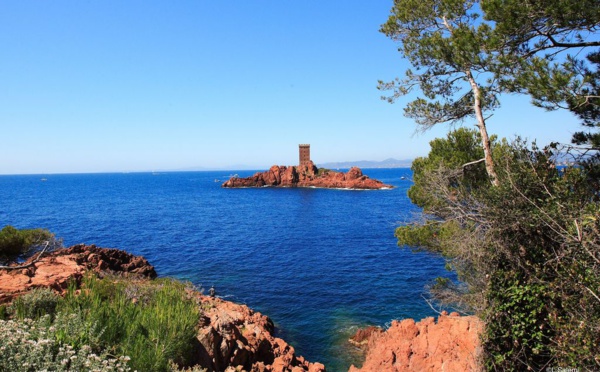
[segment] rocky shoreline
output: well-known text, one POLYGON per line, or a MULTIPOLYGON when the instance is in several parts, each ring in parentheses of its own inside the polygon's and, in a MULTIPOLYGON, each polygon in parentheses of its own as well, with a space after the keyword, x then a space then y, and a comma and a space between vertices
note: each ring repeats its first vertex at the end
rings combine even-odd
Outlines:
MULTIPOLYGON (((360 369, 352 365, 349 372, 410 371, 478 371, 479 336, 483 327, 482 322, 475 317, 462 317, 455 313, 442 313, 437 322, 432 318, 427 318, 417 323, 411 319, 393 322, 388 330, 372 327, 361 330, 350 340, 352 344, 365 350, 365 361, 360 369)), ((197 291, 189 290, 203 314, 198 324, 196 352, 197 363, 208 371, 297 372, 322 372, 326 370, 323 364, 310 362, 297 355, 294 348, 282 339, 273 336, 274 330, 273 322, 266 316, 243 305, 204 295, 197 291)), ((63 293, 71 281, 80 282, 86 272, 90 271, 99 276, 114 275, 135 279, 150 280, 157 276, 153 266, 143 257, 133 255, 117 249, 100 248, 93 245, 80 244, 69 248, 64 248, 48 253, 36 262, 33 257, 14 270, 0 269, 0 304, 5 304, 34 288, 47 287, 58 293, 63 293)))
MULTIPOLYGON (((210 372, 215 371, 292 372, 325 372, 325 367, 319 363, 312 363, 297 355, 293 347, 281 339, 273 336, 274 327, 272 321, 266 316, 252 310, 245 305, 241 305, 204 295, 196 290, 191 293, 203 314, 198 326, 196 352, 198 365, 210 372)), ((87 271, 91 271, 100 276, 115 275, 136 279, 152 279, 157 276, 153 266, 144 258, 115 249, 99 248, 93 245, 80 244, 69 248, 63 248, 47 254, 38 261, 33 263, 33 258, 20 265, 29 267, 13 270, 0 269, 0 304, 6 303, 34 288, 47 287, 60 294, 66 290, 70 282, 74 280, 79 283, 87 271)))
POLYGON ((360 369, 352 365, 348 372, 373 372, 388 371, 392 372, 409 371, 478 371, 482 369, 479 364, 480 348, 480 336, 483 329, 483 322, 475 316, 461 316, 457 313, 448 314, 445 310, 438 316, 437 323, 433 317, 429 317, 417 322, 412 319, 392 322, 390 328, 384 331, 377 327, 370 327, 358 331, 350 340, 352 344, 365 350, 366 354, 364 363, 360 369))
POLYGON ((378 180, 372 179, 362 173, 361 169, 357 167, 353 167, 346 173, 317 168, 311 160, 307 165, 295 166, 282 166, 274 165, 268 171, 262 172, 258 172, 252 176, 245 178, 233 177, 221 185, 225 188, 264 187, 299 187, 332 188, 366 190, 389 189, 394 187, 386 184, 378 180))

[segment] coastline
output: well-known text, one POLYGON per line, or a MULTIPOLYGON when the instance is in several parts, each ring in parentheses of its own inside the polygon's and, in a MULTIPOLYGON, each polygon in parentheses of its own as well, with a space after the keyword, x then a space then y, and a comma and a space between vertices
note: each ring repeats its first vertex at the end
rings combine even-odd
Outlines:
MULTIPOLYGON (((392 322, 390 328, 384 331, 376 327, 360 330, 348 343, 365 350, 365 358, 361 368, 350 366, 350 372, 400 371, 435 371, 445 367, 451 370, 477 370, 477 356, 479 352, 479 335, 483 326, 476 317, 462 317, 455 313, 449 314, 443 312, 436 321, 430 317, 417 322, 411 319, 392 322)), ((196 354, 198 365, 210 371, 222 371, 229 368, 236 368, 249 371, 292 371, 325 372, 325 367, 322 363, 310 362, 295 353, 295 348, 282 339, 274 336, 275 326, 271 319, 247 306, 204 294, 196 290, 189 290, 203 314, 198 324, 197 338, 199 342, 196 354)), ((117 249, 99 248, 93 245, 78 244, 69 248, 62 248, 46 255, 37 262, 26 261, 31 263, 30 268, 15 270, 0 270, 0 303, 6 304, 31 289, 45 287, 62 294, 74 280, 79 285, 86 272, 92 272, 99 277, 114 275, 134 280, 152 280, 157 277, 154 267, 143 257, 133 255, 117 249)))
MULTIPOLYGON (((202 314, 198 322, 196 338, 198 342, 194 344, 195 365, 208 371, 242 370, 261 372, 305 371, 310 372, 325 372, 325 366, 320 363, 311 363, 301 356, 297 355, 294 348, 282 339, 273 336, 275 330, 274 325, 270 318, 243 305, 206 295, 195 289, 189 289, 189 295, 194 298, 202 314)), ((82 280, 89 271, 98 277, 115 276, 122 277, 134 281, 151 281, 157 277, 154 267, 143 257, 130 254, 121 250, 108 248, 99 248, 94 245, 79 244, 68 248, 62 248, 46 254, 36 262, 33 257, 21 264, 28 267, 13 270, 0 268, 0 304, 6 305, 31 290, 38 288, 48 288, 59 294, 63 294, 74 284, 80 291, 82 280)))

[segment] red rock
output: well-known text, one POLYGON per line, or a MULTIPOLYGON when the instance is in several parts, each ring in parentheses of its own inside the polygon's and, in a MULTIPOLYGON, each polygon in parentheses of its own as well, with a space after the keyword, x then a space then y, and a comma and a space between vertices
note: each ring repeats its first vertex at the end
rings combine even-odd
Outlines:
MULTIPOLYGON (((24 269, 18 270, 12 270, 0 269, 0 303, 10 302, 14 298, 34 288, 41 287, 49 287, 60 293, 66 289, 70 280, 74 279, 78 281, 82 278, 84 272, 90 270, 102 274, 108 272, 124 276, 135 276, 153 278, 157 276, 153 267, 142 257, 137 257, 120 250, 115 249, 99 248, 93 245, 85 245, 81 244, 67 248, 63 248, 46 254, 36 263, 24 269)), ((36 258, 34 256, 20 265, 30 264, 36 258)))
POLYGON ((198 334, 198 340, 209 364, 199 363, 202 367, 212 371, 221 371, 230 368, 234 370, 283 372, 288 371, 298 372, 302 371, 319 372, 325 372, 325 367, 319 363, 311 363, 296 354, 294 348, 281 339, 271 336, 274 329, 273 323, 269 318, 242 305, 195 293, 200 307, 204 310, 204 314, 207 318, 206 325, 201 328, 198 334))
POLYGON ((309 165, 295 166, 279 166, 275 165, 265 172, 259 172, 250 177, 244 178, 233 177, 229 180, 222 184, 222 187, 230 188, 271 186, 276 187, 308 187, 331 188, 366 189, 373 189, 392 188, 393 186, 384 184, 377 180, 371 179, 363 174, 359 167, 352 167, 347 173, 336 172, 330 170, 319 173, 319 169, 311 161, 309 165))
POLYGON ((363 176, 363 174, 360 168, 356 167, 352 167, 346 174, 346 179, 348 180, 352 180, 357 179, 363 176))
POLYGON ((312 363, 309 367, 308 372, 325 372, 326 370, 324 365, 320 363, 312 363))
POLYGON ((369 340, 373 334, 384 332, 380 327, 370 326, 365 328, 358 329, 354 336, 349 339, 349 342, 358 347, 366 346, 369 340))
POLYGON ((477 317, 471 316, 460 317, 457 313, 448 314, 444 312, 440 316, 436 324, 434 318, 427 318, 417 323, 411 319, 392 322, 391 326, 386 332, 374 332, 369 336, 365 362, 361 368, 351 366, 349 372, 410 371, 476 371, 481 369, 477 362, 480 351, 479 337, 483 329, 483 323, 477 317))

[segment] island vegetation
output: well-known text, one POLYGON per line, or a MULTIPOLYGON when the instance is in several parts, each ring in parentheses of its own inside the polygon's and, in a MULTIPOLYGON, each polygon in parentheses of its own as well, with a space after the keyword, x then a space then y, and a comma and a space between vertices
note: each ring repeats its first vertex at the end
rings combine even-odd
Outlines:
POLYGON ((412 166, 414 182, 408 193, 411 200, 423 209, 422 218, 395 230, 399 245, 438 252, 448 259, 448 268, 456 272, 460 282, 440 278, 429 288, 433 297, 445 304, 479 316, 485 321, 483 366, 489 371, 542 371, 552 367, 598 370, 600 366, 600 159, 600 54, 599 48, 600 7, 597 1, 561 0, 540 1, 528 0, 454 1, 450 0, 401 0, 394 3, 388 20, 380 30, 400 44, 399 51, 414 65, 403 77, 390 82, 380 82, 380 89, 393 91, 387 98, 391 103, 415 90, 423 95, 406 105, 405 114, 424 130, 441 123, 460 124, 472 119, 476 129, 458 128, 431 142, 430 155, 415 160, 412 166), (500 109, 501 94, 516 94, 531 98, 534 104, 547 110, 569 110, 581 120, 584 130, 574 133, 571 145, 552 143, 541 148, 518 138, 510 141, 487 134, 492 111, 500 109))

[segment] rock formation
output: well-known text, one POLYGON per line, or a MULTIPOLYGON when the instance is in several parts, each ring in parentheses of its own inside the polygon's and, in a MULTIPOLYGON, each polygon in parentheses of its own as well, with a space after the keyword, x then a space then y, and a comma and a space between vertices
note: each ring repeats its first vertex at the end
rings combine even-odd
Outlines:
POLYGON ((483 328, 483 323, 475 316, 461 316, 457 313, 450 313, 442 312, 436 324, 434 318, 430 317, 416 323, 413 319, 392 322, 391 327, 385 331, 371 326, 366 330, 359 330, 351 340, 354 345, 361 346, 366 349, 366 359, 361 369, 351 365, 349 372, 372 372, 387 371, 391 372, 410 371, 479 371, 478 358, 480 347, 479 338, 483 328))
MULTIPOLYGON (((198 326, 197 363, 210 372, 216 371, 287 372, 325 372, 325 367, 319 363, 311 363, 296 354, 294 348, 283 340, 272 335, 274 330, 273 322, 269 318, 242 305, 203 295, 197 292, 192 293, 203 313, 198 326)), ((38 261, 25 268, 13 270, 0 269, 0 304, 8 302, 34 288, 49 287, 59 293, 63 292, 71 280, 80 281, 86 271, 90 270, 101 276, 107 273, 134 278, 156 278, 156 272, 146 259, 115 249, 100 248, 81 244, 65 249, 61 249, 47 254, 38 261)), ((23 266, 33 262, 33 258, 19 265, 23 266)))
POLYGON ((69 281, 73 279, 79 282, 86 270, 91 270, 99 274, 110 273, 125 276, 129 276, 153 278, 157 276, 153 266, 143 257, 135 256, 120 250, 115 249, 99 248, 93 245, 86 245, 80 244, 65 249, 61 249, 48 253, 35 263, 33 257, 18 266, 29 266, 23 269, 11 270, 0 269, 0 304, 10 302, 13 298, 34 288, 43 287, 48 287, 60 293, 67 288, 69 281))
POLYGON ((230 188, 251 187, 263 187, 267 186, 276 187, 307 187, 330 188, 359 189, 374 189, 393 188, 393 186, 384 184, 380 181, 370 178, 362 173, 359 167, 353 167, 346 173, 321 169, 320 171, 311 160, 307 165, 297 166, 280 166, 274 165, 267 171, 263 172, 259 172, 250 177, 244 178, 233 177, 221 185, 224 187, 230 188))
POLYGON ((252 372, 263 372, 267 371, 278 372, 290 371, 295 372, 307 371, 312 372, 325 372, 325 366, 319 363, 310 363, 302 357, 295 354, 294 348, 281 339, 272 336, 274 325, 269 318, 242 305, 207 296, 196 295, 204 312, 204 322, 198 334, 198 339, 202 345, 199 365, 211 371, 223 371, 230 367, 252 372))

